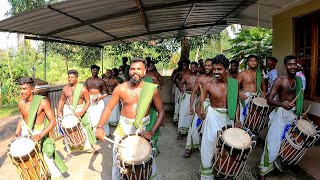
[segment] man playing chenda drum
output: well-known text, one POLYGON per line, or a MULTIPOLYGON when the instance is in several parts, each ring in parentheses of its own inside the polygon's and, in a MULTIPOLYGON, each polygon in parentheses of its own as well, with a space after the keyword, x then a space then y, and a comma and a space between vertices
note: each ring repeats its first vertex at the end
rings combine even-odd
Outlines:
POLYGON ((279 152, 281 143, 291 125, 295 120, 297 116, 302 116, 303 98, 303 87, 301 78, 298 76, 296 76, 297 66, 297 57, 290 55, 284 58, 284 62, 286 70, 286 75, 278 77, 274 82, 271 90, 270 94, 267 99, 268 104, 276 107, 274 111, 270 114, 269 130, 266 139, 265 144, 264 151, 261 158, 260 167, 260 171, 261 179, 264 179, 264 175, 273 170, 275 165, 281 172, 283 169, 281 163, 278 157, 279 152), (280 99, 273 99, 278 94, 280 99), (297 96, 297 101, 293 103, 293 101, 297 96))
POLYGON ((107 95, 108 96, 105 82, 100 78, 98 76, 98 72, 99 74, 100 67, 96 65, 92 65, 91 68, 92 77, 88 78, 85 83, 86 88, 89 90, 90 100, 90 105, 88 109, 89 118, 92 126, 95 132, 97 124, 103 110, 104 106, 103 97, 104 99, 107 95))
POLYGON ((264 98, 266 94, 266 85, 264 80, 262 77, 261 69, 257 67, 259 66, 258 57, 254 55, 249 55, 247 58, 248 68, 249 69, 241 72, 237 75, 237 79, 239 82, 240 87, 241 91, 239 94, 240 100, 240 120, 243 125, 245 118, 245 117, 247 113, 249 103, 253 97, 257 95, 262 95, 264 98))
MULTIPOLYGON (((79 118, 82 124, 86 136, 86 140, 84 145, 83 150, 90 152, 94 150, 91 145, 97 143, 88 117, 87 110, 90 105, 90 100, 89 93, 86 87, 82 83, 78 83, 78 71, 74 70, 68 70, 68 80, 69 84, 63 87, 61 94, 61 97, 59 101, 57 112, 58 117, 64 118, 61 121, 68 121, 69 115, 74 115, 79 118)), ((67 152, 68 154, 64 161, 67 161, 73 157, 71 149, 66 137, 64 137, 64 142, 66 146, 67 152)))
MULTIPOLYGON (((141 136, 147 139, 151 139, 154 134, 161 124, 164 118, 164 113, 163 104, 160 95, 159 91, 156 84, 144 82, 143 79, 146 73, 146 69, 145 64, 143 59, 138 58, 131 60, 130 68, 129 72, 130 80, 117 86, 113 92, 112 97, 103 112, 97 127, 96 135, 100 140, 104 141, 105 132, 103 131, 103 127, 106 122, 109 118, 112 110, 117 103, 121 100, 123 105, 123 107, 121 111, 121 115, 118 126, 114 134, 116 143, 117 142, 126 135, 138 132, 142 135, 141 136), (158 116, 156 120, 155 124, 150 131, 146 131, 146 127, 149 122, 149 109, 152 102, 158 112, 158 116)), ((112 179, 116 180, 120 179, 120 173, 119 168, 117 165, 116 151, 114 145, 113 154, 113 158, 112 179)), ((152 166, 152 176, 155 176, 156 171, 155 164, 154 160, 152 166)))
POLYGON ((50 106, 49 102, 44 96, 34 95, 35 87, 33 78, 28 77, 23 77, 19 80, 19 84, 21 99, 18 103, 18 107, 22 118, 19 122, 16 129, 15 133, 15 137, 27 135, 31 135, 29 129, 34 134, 32 138, 34 142, 43 142, 41 151, 42 151, 45 163, 46 163, 50 172, 52 179, 62 179, 62 173, 67 171, 67 168, 59 156, 52 147, 54 147, 54 140, 48 137, 49 132, 54 128, 56 124, 56 120, 53 112, 50 106))
POLYGON ((200 100, 200 105, 203 106, 204 100, 207 95, 209 95, 211 107, 210 105, 207 110, 206 115, 205 114, 204 108, 200 108, 199 116, 203 118, 205 116, 205 120, 201 145, 201 164, 200 171, 201 179, 213 180, 213 174, 212 163, 216 147, 217 135, 218 130, 227 125, 231 125, 236 118, 237 120, 235 123, 236 127, 240 125, 240 121, 236 117, 236 111, 238 104, 238 83, 236 79, 232 78, 227 78, 227 70, 229 66, 229 60, 221 55, 217 55, 220 57, 213 59, 213 73, 216 78, 212 80, 204 85, 203 89, 203 93, 200 100))

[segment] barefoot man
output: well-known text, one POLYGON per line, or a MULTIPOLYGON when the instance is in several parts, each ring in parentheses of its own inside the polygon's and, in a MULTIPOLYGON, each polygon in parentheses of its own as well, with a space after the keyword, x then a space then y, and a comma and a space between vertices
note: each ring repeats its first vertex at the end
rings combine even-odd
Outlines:
MULTIPOLYGON (((96 128, 102 112, 104 108, 104 104, 103 99, 107 96, 108 96, 105 82, 100 78, 98 76, 98 72, 99 74, 100 67, 96 65, 92 65, 91 68, 92 77, 88 78, 85 83, 86 88, 89 90, 90 100, 90 105, 88 109, 88 112, 91 125, 95 133, 96 128)), ((108 124, 107 124, 105 129, 107 134, 110 135, 109 128, 108 124)))
POLYGON ((197 71, 198 67, 198 63, 196 62, 192 62, 191 64, 191 68, 190 73, 187 72, 183 74, 183 76, 178 86, 180 90, 183 94, 182 93, 182 98, 180 106, 179 114, 178 129, 178 134, 177 139, 182 139, 182 137, 187 135, 192 119, 192 115, 190 115, 190 100, 191 94, 194 88, 196 79, 198 75, 197 71), (185 85, 185 90, 184 88, 185 85))
POLYGON ((259 68, 258 67, 259 63, 258 62, 258 57, 254 55, 250 55, 247 57, 248 69, 248 70, 243 71, 238 74, 237 79, 239 83, 241 92, 239 93, 240 101, 240 120, 243 125, 245 118, 247 114, 248 108, 249 103, 254 96, 261 95, 265 98, 266 92, 266 85, 264 80, 262 77, 261 69, 259 68))
POLYGON ((286 69, 286 75, 278 77, 274 82, 269 96, 267 97, 267 101, 269 105, 277 107, 272 112, 269 116, 270 117, 269 128, 265 143, 264 151, 261 158, 260 166, 260 178, 265 180, 264 176, 268 173, 273 170, 275 166, 281 171, 285 170, 281 166, 280 158, 277 158, 279 153, 281 143, 285 137, 291 125, 296 119, 296 117, 302 115, 303 103, 303 86, 302 79, 298 76, 296 76, 297 68, 297 57, 290 55, 284 58, 284 62, 286 69), (296 102, 292 101, 297 97, 298 97, 296 102), (273 98, 278 94, 278 99, 273 98))
MULTIPOLYGON (((107 87, 108 95, 110 95, 103 99, 105 105, 106 107, 111 98, 113 92, 116 87, 119 83, 118 79, 111 74, 113 74, 113 70, 107 69, 106 72, 106 77, 102 79, 105 81, 107 87)), ((113 126, 117 126, 120 116, 120 105, 118 102, 112 111, 112 112, 109 119, 108 118, 107 124, 109 124, 113 126)))
MULTIPOLYGON (((84 151, 94 151, 91 145, 97 143, 88 117, 87 110, 90 105, 90 100, 89 93, 86 87, 82 83, 78 83, 78 71, 74 70, 68 70, 68 78, 69 84, 65 86, 62 90, 61 95, 58 106, 57 112, 58 117, 62 118, 66 116, 71 114, 77 116, 80 120, 84 129, 83 129, 85 133, 86 137, 86 141, 83 147, 84 151)), ((70 160, 73 156, 72 151, 66 137, 64 137, 64 141, 66 148, 68 154, 64 161, 70 160)), ((64 120, 63 118, 62 121, 68 121, 67 116, 64 120)))
MULTIPOLYGON (((126 135, 138 132, 143 137, 147 139, 151 139, 161 124, 164 118, 164 110, 163 105, 157 85, 152 83, 144 82, 143 79, 146 74, 146 69, 144 60, 140 58, 136 58, 131 61, 130 69, 129 72, 130 80, 117 86, 113 92, 113 94, 108 104, 105 108, 103 112, 97 127, 96 135, 100 140, 104 141, 105 133, 103 129, 104 125, 109 118, 112 110, 115 106, 121 100, 123 104, 123 109, 122 107, 119 123, 115 132, 114 131, 115 141, 117 142, 126 135), (158 115, 154 126, 149 129, 147 128, 149 121, 149 111, 151 103, 153 104, 158 112, 158 115)), ((119 168, 117 165, 117 159, 116 154, 115 147, 114 145, 113 152, 112 180, 120 180, 120 173, 119 168)), ((151 178, 155 176, 156 170, 155 162, 153 159, 152 170, 152 174, 151 178)))
POLYGON ((236 117, 236 111, 238 104, 238 83, 236 79, 232 78, 227 78, 227 70, 229 66, 229 60, 223 56, 223 59, 221 55, 219 58, 214 58, 213 63, 213 71, 215 78, 206 84, 203 88, 203 95, 201 95, 200 104, 202 106, 204 102, 205 97, 209 95, 211 107, 210 105, 207 110, 207 114, 205 115, 204 108, 200 108, 200 113, 198 114, 202 117, 205 116, 205 122, 204 127, 201 145, 201 165, 200 170, 201 180, 213 180, 213 171, 212 162, 216 147, 217 135, 218 130, 227 125, 231 125, 234 121, 237 127, 240 125, 240 121, 236 117))
POLYGON ((41 142, 41 150, 45 162, 48 167, 52 179, 63 179, 62 174, 67 171, 67 168, 60 157, 52 147, 54 147, 54 139, 48 136, 49 132, 54 128, 56 124, 56 120, 53 112, 50 106, 49 102, 44 96, 34 95, 34 89, 35 85, 33 79, 29 77, 22 77, 18 82, 20 90, 21 99, 18 103, 18 107, 22 118, 18 123, 17 128, 14 135, 15 137, 28 135, 32 135, 33 141, 37 142, 41 142), (28 132, 31 131, 32 133, 28 132))
MULTIPOLYGON (((199 123, 198 116, 200 105, 198 102, 200 98, 196 97, 196 96, 200 88, 199 84, 201 84, 203 88, 205 86, 204 85, 213 79, 213 72, 212 59, 207 59, 205 62, 205 74, 198 76, 195 82, 195 86, 192 92, 190 100, 190 113, 194 116, 189 129, 187 138, 187 142, 185 148, 185 152, 183 156, 185 158, 189 158, 191 155, 192 150, 200 147, 200 137, 198 129, 200 125, 199 123), (194 103, 195 101, 195 97, 196 99, 196 103, 194 103), (194 109, 196 108, 196 114, 194 109), (196 104, 195 107, 193 105, 196 104)), ((210 102, 205 104, 210 105, 210 102)))

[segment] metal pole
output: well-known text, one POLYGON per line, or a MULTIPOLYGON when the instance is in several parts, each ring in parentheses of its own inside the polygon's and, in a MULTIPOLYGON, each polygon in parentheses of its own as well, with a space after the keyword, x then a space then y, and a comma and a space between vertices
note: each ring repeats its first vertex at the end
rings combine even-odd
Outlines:
POLYGON ((46 81, 46 65, 47 51, 47 41, 44 41, 44 81, 46 81))
POLYGON ((102 71, 101 72, 103 76, 104 73, 104 48, 101 48, 101 53, 102 67, 102 71))

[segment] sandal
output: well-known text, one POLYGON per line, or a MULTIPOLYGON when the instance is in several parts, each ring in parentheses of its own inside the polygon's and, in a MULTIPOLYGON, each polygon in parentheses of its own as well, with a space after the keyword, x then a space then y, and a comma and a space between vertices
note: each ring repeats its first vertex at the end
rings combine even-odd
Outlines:
POLYGON ((178 140, 179 138, 179 140, 183 138, 181 137, 183 137, 181 133, 179 133, 177 137, 178 140))
POLYGON ((67 162, 75 156, 73 154, 69 154, 64 158, 64 162, 67 162))
POLYGON ((183 156, 183 158, 189 158, 191 155, 191 150, 186 150, 183 156))

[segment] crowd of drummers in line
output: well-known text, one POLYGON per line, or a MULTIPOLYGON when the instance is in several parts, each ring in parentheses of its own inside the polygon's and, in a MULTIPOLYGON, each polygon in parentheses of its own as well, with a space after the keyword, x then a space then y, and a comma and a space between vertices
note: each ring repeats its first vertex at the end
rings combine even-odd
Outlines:
POLYGON ((278 61, 274 56, 266 58, 267 69, 263 70, 258 56, 250 55, 243 61, 247 68, 239 72, 239 62, 234 60, 230 61, 224 55, 220 54, 211 59, 201 60, 192 63, 188 60, 178 62, 178 68, 172 73, 173 83, 172 93, 174 97, 175 107, 173 122, 177 127, 177 140, 186 137, 185 151, 182 157, 189 158, 195 150, 199 149, 201 154, 201 164, 200 169, 201 179, 212 179, 216 177, 232 178, 237 176, 242 172, 247 158, 256 145, 264 148, 259 166, 260 170, 260 179, 265 179, 265 175, 276 167, 282 172, 288 171, 291 165, 295 164, 300 160, 307 150, 311 146, 317 141, 319 136, 318 127, 306 117, 310 108, 303 112, 303 97, 306 81, 303 70, 296 57, 292 55, 285 56, 282 63, 286 73, 280 77, 276 68, 278 61), (261 131, 267 131, 267 136, 262 135, 261 131))
MULTIPOLYGON (((200 149, 201 155, 201 162, 200 171, 201 179, 211 179, 215 177, 234 178, 242 172, 248 157, 256 145, 262 146, 264 150, 259 163, 261 179, 276 167, 281 171, 286 172, 289 166, 298 162, 309 147, 315 143, 319 136, 318 127, 305 117, 308 111, 303 111, 303 97, 306 80, 295 56, 289 55, 282 59, 286 74, 279 76, 275 67, 279 60, 273 57, 267 58, 267 71, 261 70, 259 57, 250 54, 244 62, 247 68, 239 73, 239 61, 230 61, 224 55, 220 54, 213 58, 190 63, 189 60, 180 61, 172 75, 173 85, 172 92, 175 109, 173 122, 177 127, 177 139, 181 140, 187 137, 183 158, 189 158, 194 150, 200 149), (266 128, 268 132, 266 137, 261 138, 258 133, 266 128)), ((156 177, 156 159, 160 153, 158 143, 159 128, 164 120, 164 110, 159 90, 164 83, 155 66, 155 62, 150 59, 133 58, 128 65, 128 58, 124 57, 122 66, 111 70, 107 69, 100 79, 99 74, 100 66, 91 65, 92 76, 88 78, 84 84, 78 82, 78 71, 72 70, 68 71, 68 84, 62 90, 57 110, 57 121, 48 101, 42 96, 34 95, 34 79, 25 76, 19 80, 21 99, 18 104, 21 115, 15 134, 15 139, 10 142, 8 155, 18 170, 21 179, 39 179, 48 178, 49 174, 52 179, 63 179, 62 173, 68 170, 64 162, 71 160, 75 151, 95 152, 94 145, 98 139, 103 141, 107 140, 114 143, 113 154, 112 179, 151 179, 156 177), (50 131, 56 126, 57 122, 68 154, 64 159, 60 159, 54 148, 54 141, 48 136, 50 131), (118 126, 112 136, 108 125, 118 126), (140 157, 139 161, 133 157, 140 157), (21 149, 21 144, 26 147, 21 149)))

